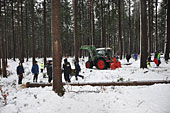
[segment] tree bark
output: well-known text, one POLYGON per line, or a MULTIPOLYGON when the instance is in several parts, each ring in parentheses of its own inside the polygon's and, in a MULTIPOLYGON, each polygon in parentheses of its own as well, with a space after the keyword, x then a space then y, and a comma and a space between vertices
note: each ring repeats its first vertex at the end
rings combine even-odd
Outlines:
POLYGON ((20 5, 20 0, 18 0, 17 6, 18 16, 18 39, 19 43, 18 41, 19 46, 18 50, 19 48, 19 59, 21 63, 23 59, 22 54, 22 40, 21 27, 21 23, 20 16, 21 18, 20 13, 20 7, 19 3, 20 5))
POLYGON ((148 40, 148 53, 150 56, 151 52, 151 35, 152 37, 151 30, 151 15, 152 17, 151 12, 151 2, 152 1, 148 0, 148 21, 149 19, 148 23, 149 21, 148 26, 148 30, 149 28, 148 33, 149 31, 148 35, 149 33, 148 40))
POLYGON ((131 49, 132 46, 131 43, 131 1, 129 0, 129 49, 128 53, 131 54, 132 47, 131 49))
POLYGON ((78 61, 78 31, 77 26, 78 28, 77 23, 77 0, 73 0, 73 4, 74 14, 74 48, 75 60, 78 61))
POLYGON ((43 2, 44 8, 44 16, 43 14, 44 18, 43 17, 44 21, 44 64, 45 66, 47 61, 46 56, 47 56, 46 53, 46 47, 47 49, 46 45, 47 41, 46 43, 46 0, 44 0, 44 4, 43 2))
POLYGON ((91 0, 91 19, 92 33, 92 45, 96 46, 94 45, 96 45, 95 42, 95 31, 94 18, 94 13, 93 0, 91 0))
MULTIPOLYGON (((96 82, 88 83, 71 83, 68 85, 73 86, 88 86, 86 85, 90 86, 88 85, 93 86, 141 86, 145 85, 149 86, 147 85, 162 84, 170 84, 170 80, 156 80, 152 81, 136 81, 120 82, 102 82, 94 83, 96 82)), ((35 83, 31 83, 27 82, 25 85, 26 88, 33 87, 39 87, 52 86, 52 84, 48 83, 37 83, 39 84, 35 83)), ((62 83, 63 85, 67 85, 66 83, 62 83)))
POLYGON ((32 62, 33 66, 35 62, 35 43, 36 43, 35 39, 35 35, 34 32, 35 34, 34 25, 34 0, 31 0, 31 6, 32 4, 31 10, 32 10, 31 14, 32 18, 32 62))
POLYGON ((12 30, 13 44, 13 60, 15 61, 16 56, 15 52, 16 54, 16 45, 15 39, 15 35, 14 31, 15 33, 14 20, 14 8, 13 7, 14 3, 13 5, 13 0, 12 0, 11 4, 12 8, 12 30))
POLYGON ((158 26, 157 21, 157 17, 158 11, 157 13, 158 6, 157 8, 158 4, 158 0, 156 0, 155 5, 156 3, 156 11, 155 24, 155 30, 156 28, 155 35, 155 51, 158 51, 158 31, 157 28, 158 30, 157 24, 158 26))
POLYGON ((28 37, 29 39, 28 34, 28 1, 26 1, 25 12, 26 19, 25 22, 26 27, 25 25, 26 29, 25 27, 26 31, 26 54, 27 60, 25 61, 28 61, 29 57, 29 41, 28 37))
POLYGON ((52 30, 53 46, 53 89, 59 96, 62 91, 63 86, 62 85, 62 80, 61 65, 62 54, 61 51, 62 51, 61 46, 61 35, 60 20, 60 8, 58 7, 60 7, 59 3, 60 5, 60 0, 52 0, 52 30))
POLYGON ((120 59, 122 59, 123 48, 122 39, 122 34, 121 21, 121 0, 119 0, 119 7, 118 5, 119 11, 119 33, 120 47, 120 59))
POLYGON ((142 0, 140 1, 141 3, 141 58, 140 62, 141 60, 140 67, 141 68, 147 68, 147 41, 148 43, 147 38, 147 22, 146 7, 147 9, 146 4, 146 0, 142 0))
POLYGON ((101 42, 100 46, 103 47, 104 47, 104 25, 103 12, 103 0, 101 0, 101 42))
POLYGON ((166 61, 168 61, 168 60, 170 57, 169 58, 170 48, 170 1, 167 1, 168 3, 167 7, 168 5, 167 12, 167 33, 165 41, 165 56, 164 56, 166 61))
MULTIPOLYGON (((2 26, 2 30, 1 28, 2 32, 1 30, 2 34, 2 42, 1 40, 2 46, 2 69, 3 77, 7 77, 6 65, 5 54, 6 52, 5 51, 6 49, 4 43, 5 45, 5 41, 6 35, 5 36, 6 28, 6 20, 4 19, 7 19, 3 17, 2 19, 2 17, 1 15, 2 20, 0 21, 5 23, 3 27, 3 25, 1 22, 2 26)), ((4 0, 4 3, 3 3, 5 8, 6 3, 5 4, 6 0, 4 0)), ((4 8, 4 13, 6 17, 6 12, 5 14, 6 9, 4 8)), ((1 13, 3 12, 0 13, 2 15, 1 13)))

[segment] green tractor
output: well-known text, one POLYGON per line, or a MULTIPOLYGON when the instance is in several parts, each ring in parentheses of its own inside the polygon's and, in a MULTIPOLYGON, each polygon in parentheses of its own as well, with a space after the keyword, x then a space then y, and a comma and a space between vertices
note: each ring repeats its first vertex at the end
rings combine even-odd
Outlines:
POLYGON ((91 67, 96 66, 96 68, 101 70, 104 69, 110 68, 110 64, 112 61, 112 49, 110 48, 97 48, 97 50, 95 46, 85 45, 84 45, 79 49, 83 50, 87 50, 89 53, 89 59, 86 63, 86 68, 93 68, 91 67))

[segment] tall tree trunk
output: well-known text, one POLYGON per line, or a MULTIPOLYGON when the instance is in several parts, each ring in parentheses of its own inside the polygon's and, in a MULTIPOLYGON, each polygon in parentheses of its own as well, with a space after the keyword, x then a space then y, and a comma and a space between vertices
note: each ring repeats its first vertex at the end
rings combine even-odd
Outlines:
POLYGON ((25 58, 24 50, 25 52, 24 47, 24 31, 23 27, 24 29, 23 18, 23 7, 22 3, 23 5, 23 0, 20 0, 21 6, 21 44, 22 50, 21 48, 22 51, 21 52, 22 62, 24 62, 24 56, 25 58))
POLYGON ((101 0, 101 42, 100 46, 103 47, 104 47, 104 25, 103 12, 103 0, 101 0))
POLYGON ((73 0, 73 4, 74 14, 74 48, 75 60, 78 61, 78 31, 77 26, 78 28, 77 23, 77 0, 73 0))
POLYGON ((131 49, 132 46, 131 43, 132 42, 131 39, 131 1, 129 0, 129 49, 128 53, 131 54, 132 47, 131 49))
MULTIPOLYGON (((5 45, 5 40, 6 36, 5 32, 6 32, 6 19, 5 21, 6 17, 5 17, 5 19, 3 16, 2 22, 4 22, 5 23, 3 27, 3 23, 2 26, 2 30, 1 28, 2 32, 1 30, 2 34, 2 42, 1 40, 2 46, 2 69, 3 77, 7 77, 6 64, 5 56, 6 50, 5 52, 6 49, 4 43, 5 45)), ((6 6, 6 2, 5 4, 6 0, 4 0, 4 4, 3 2, 4 6, 4 12, 5 16, 6 16, 6 12, 5 14, 6 10, 5 8, 6 6)), ((2 14, 1 13, 1 15, 2 15, 2 14)), ((2 19, 2 16, 1 17, 2 19)))
POLYGON ((2 51, 3 53, 2 46, 2 39, 3 35, 2 30, 2 22, 1 9, 1 0, 0 3, 0 27, 1 25, 0 30, 0 75, 2 75, 2 70, 3 72, 1 64, 1 62, 2 64, 1 59, 3 56, 1 55, 3 55, 2 51))
POLYGON ((94 13, 93 0, 91 0, 91 24, 92 28, 91 26, 92 32, 92 45, 96 45, 95 42, 95 31, 94 18, 94 13))
POLYGON ((43 17, 44 21, 44 64, 45 66, 47 61, 46 56, 47 56, 46 53, 46 0, 44 0, 44 5, 43 3, 44 7, 44 19, 43 17))
POLYGON ((29 42, 29 41, 28 37, 29 39, 28 34, 28 1, 26 1, 26 4, 25 8, 26 6, 25 10, 25 14, 26 20, 25 21, 25 25, 26 29, 25 27, 26 31, 26 54, 27 60, 25 61, 28 61, 29 57, 29 44, 28 46, 29 42))
POLYGON ((20 15, 20 0, 18 0, 17 6, 18 16, 18 39, 19 43, 18 41, 19 47, 19 59, 21 63, 23 61, 22 52, 22 39, 21 30, 21 26, 20 22, 21 24, 20 15))
MULTIPOLYGON (((126 38, 125 33, 125 28, 124 26, 122 30, 123 34, 123 41, 122 39, 123 43, 122 41, 123 47, 123 55, 125 58, 125 36, 126 38)), ((123 19, 124 20, 125 20, 125 3, 123 1, 123 9, 121 10, 123 10, 122 14, 124 15, 122 15, 123 17, 122 16, 123 19)), ((126 22, 122 21, 123 26, 124 24, 126 22)), ((114 24, 113 23, 113 25, 114 25, 114 24)))
POLYGON ((15 36, 15 29, 14 25, 15 27, 14 23, 15 25, 14 20, 14 11, 13 4, 14 6, 13 1, 15 0, 12 0, 11 4, 12 8, 12 30, 13 44, 13 60, 15 61, 16 56, 15 52, 16 54, 16 49, 15 36))
POLYGON ((147 38, 147 16, 146 12, 147 14, 146 10, 147 6, 146 8, 146 0, 142 0, 140 1, 141 3, 141 58, 140 62, 141 60, 140 67, 141 68, 147 68, 147 41, 148 43, 147 38))
POLYGON ((158 4, 158 0, 156 0, 156 4, 155 2, 156 6, 156 11, 155 24, 155 30, 156 28, 155 35, 155 51, 158 51, 158 34, 157 27, 158 29, 157 24, 157 17, 158 11, 157 13, 158 6, 157 8, 158 4))
POLYGON ((5 0, 4 3, 5 19, 5 23, 4 21, 5 25, 5 40, 4 38, 5 42, 5 47, 4 45, 5 53, 5 65, 6 67, 8 62, 7 61, 8 57, 7 59, 8 55, 8 37, 7 30, 8 26, 7 17, 8 12, 7 1, 5 0))
POLYGON ((60 0, 52 0, 52 30, 53 46, 53 89, 59 96, 62 92, 62 80, 61 65, 62 54, 61 51, 62 51, 61 46, 61 38, 60 17, 60 10, 59 8, 60 0))
POLYGON ((119 33, 120 47, 120 59, 122 59, 123 48, 122 39, 122 34, 121 21, 121 0, 119 0, 119 7, 118 5, 119 11, 119 33))
POLYGON ((148 18, 149 22, 148 25, 149 23, 148 30, 149 28, 148 33, 149 31, 148 35, 149 33, 148 40, 148 53, 150 56, 151 52, 151 35, 152 37, 151 30, 151 2, 152 1, 148 0, 148 18))
POLYGON ((168 61, 168 60, 170 57, 169 58, 170 48, 170 1, 167 1, 168 3, 167 7, 168 5, 167 12, 167 33, 165 41, 165 60, 168 61))
POLYGON ((35 42, 36 44, 35 37, 34 31, 35 32, 34 28, 35 30, 34 25, 34 0, 31 0, 31 2, 32 8, 31 6, 32 10, 31 14, 32 18, 32 64, 34 64, 35 60, 35 42))

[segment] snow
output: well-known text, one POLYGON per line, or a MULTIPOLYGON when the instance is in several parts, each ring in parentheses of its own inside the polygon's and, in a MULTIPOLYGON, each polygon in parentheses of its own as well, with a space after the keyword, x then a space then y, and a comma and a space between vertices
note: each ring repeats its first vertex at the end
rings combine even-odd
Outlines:
MULTIPOLYGON (((64 97, 60 97, 52 91, 52 87, 36 88, 25 88, 17 84, 18 78, 16 74, 16 68, 19 61, 8 60, 8 70, 11 75, 7 78, 0 78, 0 86, 3 85, 2 87, 3 91, 7 89, 9 94, 7 97, 7 105, 4 105, 2 96, 0 94, 0 113, 170 113, 170 107, 169 109, 170 101, 169 102, 170 94, 170 84, 158 84, 150 86, 110 86, 105 87, 77 86, 70 86, 68 85, 64 86, 66 90, 64 97)), ((150 67, 147 69, 140 69, 140 60, 135 61, 134 59, 130 59, 131 65, 126 65, 127 63, 125 59, 121 60, 122 68, 114 70, 107 70, 87 69, 85 67, 85 62, 87 59, 80 58, 80 64, 82 69, 80 74, 84 76, 84 79, 79 78, 76 82, 74 75, 71 79, 72 83, 97 82, 105 82, 118 81, 121 77, 125 81, 134 81, 157 80, 170 80, 170 64, 165 63, 162 58, 160 67, 156 67, 156 65, 152 62, 150 67)), ((25 71, 23 83, 32 82, 33 76, 31 72, 32 61, 31 59, 23 64, 25 71)), ((48 82, 47 78, 43 78, 43 74, 40 72, 38 82, 48 82)), ((69 58, 68 60, 74 69, 73 58, 69 58)), ((38 61, 39 65, 43 59, 36 59, 38 61)))

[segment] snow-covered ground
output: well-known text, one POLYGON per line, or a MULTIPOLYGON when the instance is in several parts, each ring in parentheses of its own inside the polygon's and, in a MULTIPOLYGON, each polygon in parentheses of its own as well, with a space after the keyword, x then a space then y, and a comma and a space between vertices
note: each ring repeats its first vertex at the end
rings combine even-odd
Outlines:
MULTIPOLYGON (((24 88, 17 84, 18 80, 16 73, 16 68, 18 65, 19 60, 15 62, 9 59, 8 64, 8 71, 12 74, 7 78, 0 78, 0 85, 4 85, 2 87, 3 90, 8 90, 9 96, 7 96, 7 105, 4 105, 2 96, 0 94, 0 113, 170 113, 170 100, 169 102, 170 94, 170 84, 158 84, 150 86, 121 86, 97 87, 85 86, 81 87, 73 86, 65 86, 66 92, 64 96, 60 97, 52 91, 52 87, 38 88, 24 88)), ((168 64, 162 60, 160 67, 156 67, 155 63, 151 63, 151 67, 148 67, 148 69, 140 69, 140 60, 135 61, 131 58, 130 61, 131 65, 124 65, 127 63, 125 59, 121 60, 122 68, 114 70, 107 70, 87 69, 85 67, 85 62, 86 60, 80 59, 80 64, 82 69, 80 74, 84 76, 84 79, 79 78, 77 82, 74 77, 70 78, 73 83, 82 82, 105 82, 118 81, 121 77, 125 81, 163 80, 170 80, 170 63, 168 64)), ((25 71, 23 83, 32 82, 33 76, 31 72, 30 73, 32 62, 30 58, 29 61, 23 64, 25 71)), ((43 74, 41 72, 39 75, 39 82, 48 82, 47 78, 43 78, 43 74)), ((73 58, 69 58, 68 60, 74 69, 73 58)), ((41 63, 42 59, 37 59, 39 64, 41 63)))

